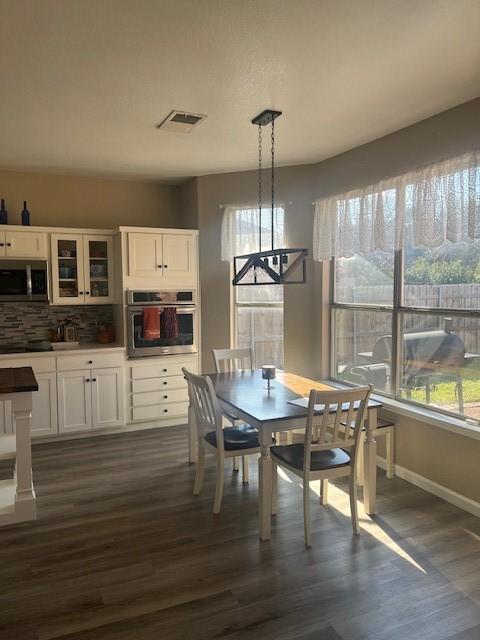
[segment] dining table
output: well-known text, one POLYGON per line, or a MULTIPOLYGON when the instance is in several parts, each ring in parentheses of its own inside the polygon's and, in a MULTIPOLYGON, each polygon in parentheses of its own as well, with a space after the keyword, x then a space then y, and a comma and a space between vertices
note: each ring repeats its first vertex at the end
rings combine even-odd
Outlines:
MULTIPOLYGON (((270 453, 273 434, 286 431, 305 428, 308 407, 290 403, 307 397, 312 389, 325 391, 348 387, 336 381, 317 381, 284 371, 277 371, 269 389, 260 369, 209 374, 204 374, 211 378, 221 409, 258 429, 260 446, 259 469, 259 534, 261 540, 269 540, 271 536, 272 502, 272 461, 270 453)), ((375 399, 369 399, 364 441, 364 510, 369 515, 375 515, 377 454, 374 433, 377 427, 377 411, 383 405, 375 399)), ((197 454, 197 434, 194 413, 190 406, 189 411, 189 462, 195 463, 197 454)), ((315 414, 321 423, 323 413, 320 409, 315 414)))

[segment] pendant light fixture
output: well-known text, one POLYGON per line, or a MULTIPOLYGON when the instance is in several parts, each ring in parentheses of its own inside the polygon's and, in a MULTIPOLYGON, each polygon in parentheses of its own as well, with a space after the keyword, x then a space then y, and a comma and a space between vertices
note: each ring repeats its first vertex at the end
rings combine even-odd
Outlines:
POLYGON ((275 131, 274 122, 283 112, 267 109, 255 117, 251 122, 258 127, 258 201, 259 223, 258 233, 259 247, 258 252, 234 257, 234 277, 232 283, 236 286, 268 285, 275 284, 302 284, 306 282, 306 258, 308 254, 308 249, 286 248, 274 248, 275 177, 275 131), (262 128, 270 124, 271 127, 271 249, 263 251, 262 246, 262 128))

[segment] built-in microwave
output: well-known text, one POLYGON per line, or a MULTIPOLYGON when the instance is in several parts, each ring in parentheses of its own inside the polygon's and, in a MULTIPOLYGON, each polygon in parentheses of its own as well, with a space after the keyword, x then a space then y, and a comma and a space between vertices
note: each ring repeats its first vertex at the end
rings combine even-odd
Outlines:
POLYGON ((47 261, 23 260, 0 260, 0 302, 17 301, 48 301, 49 297, 48 284, 48 265, 47 261))
POLYGON ((196 291, 192 290, 145 291, 131 290, 127 292, 127 334, 128 354, 130 358, 189 353, 196 353, 198 349, 198 317, 196 291))

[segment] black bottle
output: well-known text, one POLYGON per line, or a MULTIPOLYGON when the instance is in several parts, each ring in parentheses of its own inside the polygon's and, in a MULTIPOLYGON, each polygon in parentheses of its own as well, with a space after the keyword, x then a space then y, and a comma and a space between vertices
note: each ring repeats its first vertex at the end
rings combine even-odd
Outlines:
POLYGON ((5 200, 2 198, 0 202, 0 224, 8 224, 8 213, 5 207, 5 200))
POLYGON ((26 226, 30 226, 30 213, 27 208, 27 203, 25 200, 23 203, 23 209, 21 213, 21 217, 22 225, 26 226))

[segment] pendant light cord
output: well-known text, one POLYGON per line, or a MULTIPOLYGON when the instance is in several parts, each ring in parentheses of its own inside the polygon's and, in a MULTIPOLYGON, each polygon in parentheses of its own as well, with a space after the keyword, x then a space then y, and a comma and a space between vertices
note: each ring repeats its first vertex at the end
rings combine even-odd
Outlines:
POLYGON ((258 128, 258 193, 259 215, 259 252, 263 251, 262 250, 262 186, 262 127, 259 123, 258 128))
POLYGON ((274 213, 275 193, 274 189, 275 187, 275 176, 274 172, 275 160, 275 140, 274 123, 274 119, 272 119, 271 126, 271 246, 272 252, 274 249, 274 213))

